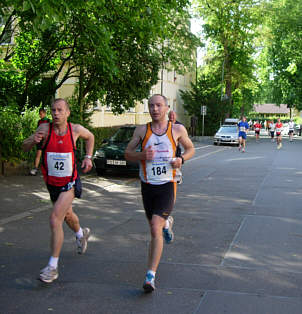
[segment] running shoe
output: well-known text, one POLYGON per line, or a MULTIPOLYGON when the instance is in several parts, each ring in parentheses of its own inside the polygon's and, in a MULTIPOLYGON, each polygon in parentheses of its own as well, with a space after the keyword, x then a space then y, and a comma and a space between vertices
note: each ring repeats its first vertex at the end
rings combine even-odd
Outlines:
POLYGON ((90 236, 90 229, 88 228, 84 228, 83 231, 83 237, 81 238, 77 238, 76 236, 77 250, 78 254, 84 254, 86 252, 88 243, 88 240, 90 236))
POLYGON ((241 150, 241 146, 240 144, 238 148, 239 150, 240 152, 241 150))
POLYGON ((59 275, 58 272, 58 268, 55 268, 49 265, 48 265, 40 271, 40 274, 39 279, 44 282, 46 283, 50 283, 57 279, 59 275))
POLYGON ((169 223, 169 227, 168 229, 164 228, 163 229, 163 236, 165 240, 166 244, 169 244, 173 242, 174 240, 174 234, 172 230, 173 225, 174 221, 173 217, 171 216, 169 216, 168 219, 169 223))
POLYGON ((183 179, 182 178, 182 173, 180 169, 176 169, 176 177, 175 177, 177 184, 182 184, 183 179))
POLYGON ((37 175, 38 171, 38 169, 36 168, 34 168, 30 170, 30 175, 35 176, 37 175))
POLYGON ((155 278, 152 274, 148 273, 147 272, 146 276, 143 286, 143 288, 145 292, 146 293, 150 293, 155 290, 155 278))
POLYGON ((277 149, 280 149, 281 148, 281 144, 278 144, 277 149))
POLYGON ((243 153, 245 153, 245 149, 243 147, 242 152, 243 153))

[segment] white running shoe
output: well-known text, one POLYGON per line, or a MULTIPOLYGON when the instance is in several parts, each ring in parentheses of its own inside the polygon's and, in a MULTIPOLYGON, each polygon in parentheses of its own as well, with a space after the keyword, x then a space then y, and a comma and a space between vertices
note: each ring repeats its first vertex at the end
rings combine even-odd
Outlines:
POLYGON ((37 175, 38 171, 38 169, 36 168, 34 168, 30 170, 30 175, 35 176, 37 175))
POLYGON ((83 231, 83 237, 78 239, 76 237, 77 249, 78 254, 84 254, 86 252, 88 243, 88 240, 90 236, 90 229, 88 228, 84 228, 83 231))
POLYGON ((40 274, 39 279, 44 282, 46 283, 50 283, 57 279, 59 275, 58 272, 58 268, 55 268, 49 265, 48 265, 40 271, 40 274))

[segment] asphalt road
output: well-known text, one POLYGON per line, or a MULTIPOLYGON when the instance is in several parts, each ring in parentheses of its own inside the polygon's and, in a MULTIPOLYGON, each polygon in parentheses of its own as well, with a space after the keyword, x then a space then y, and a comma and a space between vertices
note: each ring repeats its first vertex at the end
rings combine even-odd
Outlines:
POLYGON ((39 270, 46 265, 49 257, 49 235, 48 218, 51 205, 41 177, 16 177, 0 178, 0 313, 38 313, 104 313, 223 314, 302 314, 302 208, 300 199, 302 195, 302 164, 300 154, 302 150, 302 142, 299 138, 290 144, 286 138, 280 151, 268 138, 262 138, 258 144, 252 136, 248 140, 246 153, 240 153, 236 147, 214 146, 210 142, 196 143, 196 156, 185 164, 183 169, 184 183, 179 185, 174 213, 175 242, 165 247, 156 280, 157 290, 152 294, 145 295, 141 289, 146 269, 147 249, 149 238, 148 228, 142 207, 138 178, 108 174, 104 179, 93 174, 83 177, 84 187, 83 199, 75 201, 74 207, 79 216, 83 227, 88 226, 93 232, 86 255, 80 256, 76 255, 74 235, 65 227, 65 240, 61 256, 58 280, 51 284, 44 284, 37 280, 39 270))

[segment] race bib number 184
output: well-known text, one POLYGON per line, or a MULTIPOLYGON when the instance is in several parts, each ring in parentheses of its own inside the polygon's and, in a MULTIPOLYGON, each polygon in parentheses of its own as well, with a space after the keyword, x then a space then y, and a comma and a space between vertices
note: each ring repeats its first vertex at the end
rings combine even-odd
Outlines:
POLYGON ((156 161, 148 162, 147 165, 146 169, 147 173, 147 177, 148 181, 153 182, 161 182, 170 181, 174 178, 173 177, 172 167, 169 161, 158 160, 156 161))

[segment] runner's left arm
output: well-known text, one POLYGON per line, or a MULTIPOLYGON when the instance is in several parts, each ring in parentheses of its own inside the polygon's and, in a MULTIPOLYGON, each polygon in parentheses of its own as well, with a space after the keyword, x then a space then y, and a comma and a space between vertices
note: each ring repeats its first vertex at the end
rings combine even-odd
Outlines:
POLYGON ((172 167, 175 168, 180 168, 182 165, 182 159, 185 161, 188 160, 194 156, 195 150, 194 146, 191 140, 188 135, 186 128, 182 125, 177 125, 177 126, 179 133, 178 142, 182 145, 184 149, 184 153, 182 154, 182 158, 181 157, 175 158, 177 159, 173 162, 172 163, 172 167))
POLYGON ((73 125, 73 129, 78 137, 84 139, 85 143, 85 148, 86 154, 82 162, 81 169, 82 167, 84 173, 86 173, 90 171, 92 167, 92 157, 94 145, 94 136, 89 130, 84 127, 80 125, 73 125))

